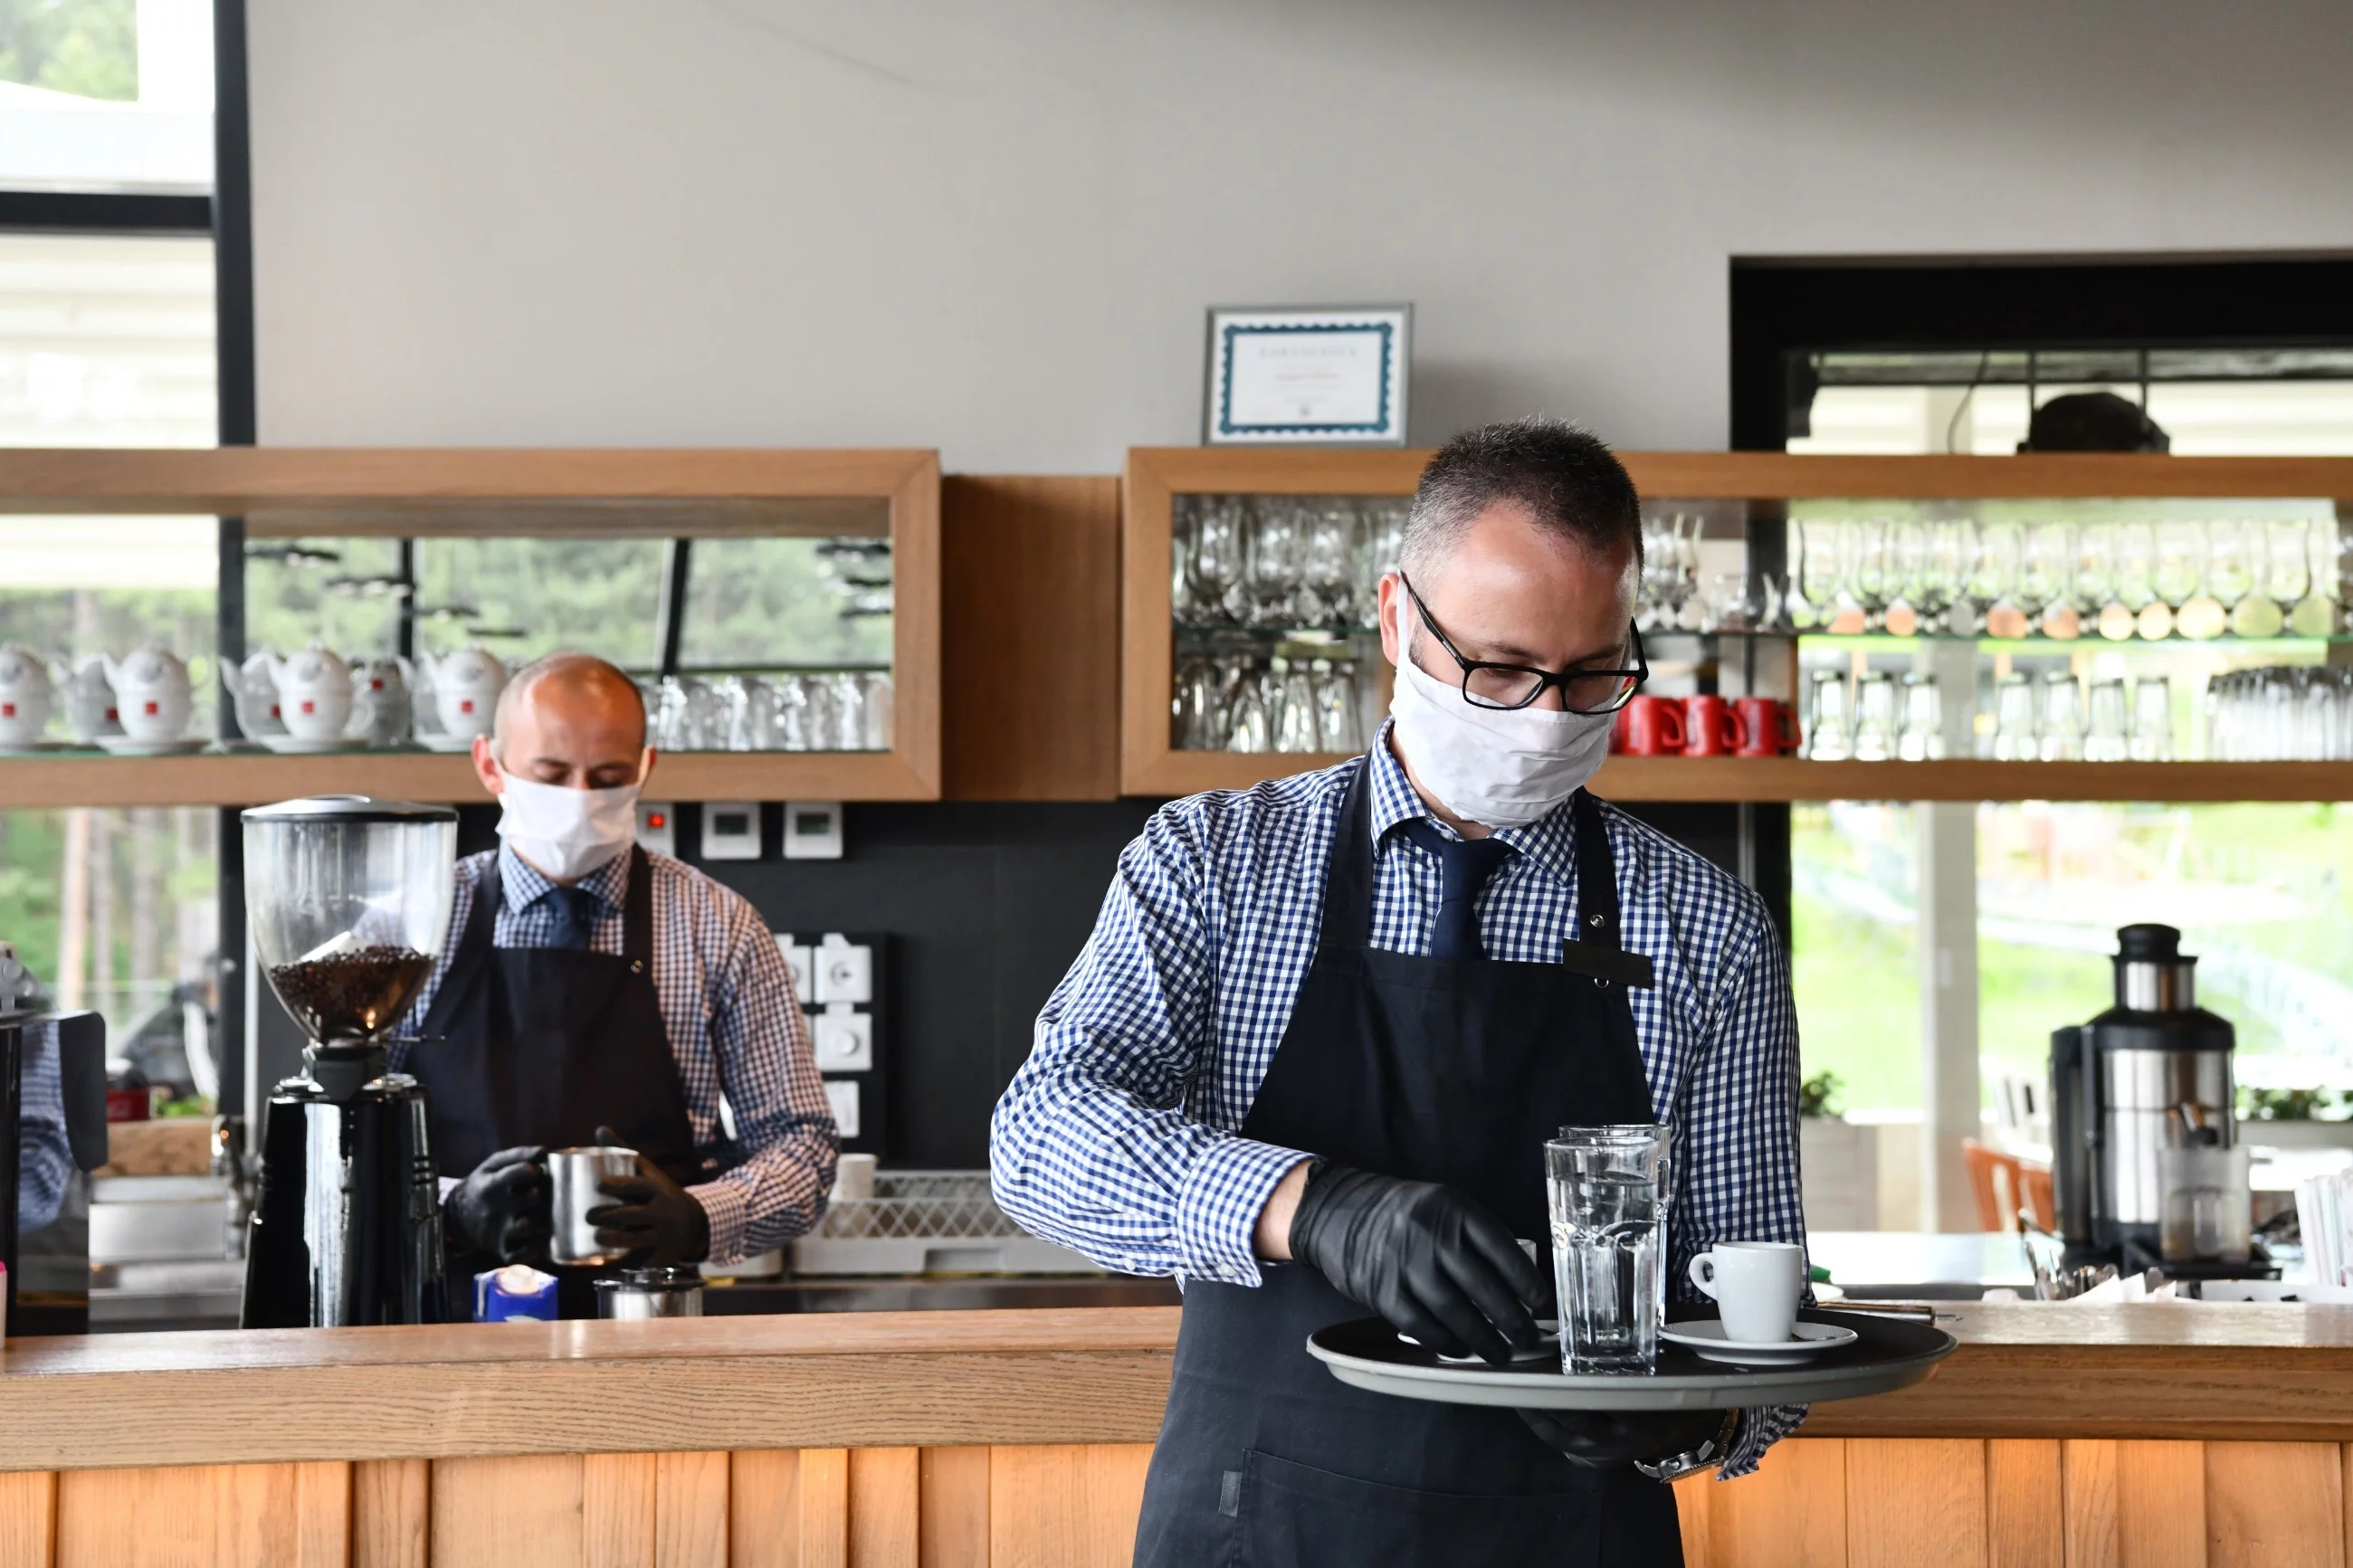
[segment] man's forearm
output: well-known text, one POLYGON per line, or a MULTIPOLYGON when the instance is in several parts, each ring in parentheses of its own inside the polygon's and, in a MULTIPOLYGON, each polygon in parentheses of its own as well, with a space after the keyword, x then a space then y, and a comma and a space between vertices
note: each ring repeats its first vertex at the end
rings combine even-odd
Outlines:
POLYGON ((1282 1176, 1261 1210, 1254 1229, 1254 1249, 1261 1258, 1284 1262, 1292 1258, 1289 1237, 1291 1226, 1314 1162, 1302 1160, 1282 1176))

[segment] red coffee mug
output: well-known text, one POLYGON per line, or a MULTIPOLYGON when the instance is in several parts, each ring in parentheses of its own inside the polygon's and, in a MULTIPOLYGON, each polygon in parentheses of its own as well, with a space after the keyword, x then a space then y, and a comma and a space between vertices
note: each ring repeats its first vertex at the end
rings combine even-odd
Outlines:
POLYGON ((1622 710, 1623 751, 1630 755, 1664 755, 1683 752, 1687 735, 1682 704, 1678 700, 1654 696, 1636 696, 1622 710))
POLYGON ((1730 755, 1736 751, 1738 743, 1738 722, 1729 702, 1720 695, 1702 694, 1685 699, 1683 704, 1686 735, 1684 753, 1694 756, 1730 755))
POLYGON ((1748 697, 1738 699, 1732 704, 1736 721, 1736 754, 1745 757, 1767 757, 1793 752, 1799 746, 1800 731, 1793 706, 1767 698, 1748 697))

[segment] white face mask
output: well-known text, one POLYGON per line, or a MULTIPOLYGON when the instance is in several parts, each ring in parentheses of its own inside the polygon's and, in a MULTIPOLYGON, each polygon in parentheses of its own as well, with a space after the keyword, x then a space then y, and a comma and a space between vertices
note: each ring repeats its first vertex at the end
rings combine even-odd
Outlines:
POLYGON ((502 812, 498 832, 524 860, 549 877, 568 882, 586 876, 626 851, 634 841, 639 786, 636 784, 610 788, 584 790, 523 780, 501 768, 502 812))
POLYGON ((1456 816, 1494 828, 1523 826, 1545 816, 1592 778, 1606 759, 1615 714, 1583 715, 1535 707, 1507 711, 1480 708, 1468 701, 1459 686, 1440 681, 1419 667, 1409 654, 1399 664, 1390 710, 1396 736, 1417 782, 1456 816))

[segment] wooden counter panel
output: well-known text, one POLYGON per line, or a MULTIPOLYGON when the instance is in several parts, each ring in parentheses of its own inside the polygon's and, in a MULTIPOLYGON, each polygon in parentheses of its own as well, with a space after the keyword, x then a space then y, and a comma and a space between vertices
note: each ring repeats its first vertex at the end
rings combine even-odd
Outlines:
POLYGON ((693 1360, 649 1358, 567 1363, 426 1363, 387 1376, 375 1367, 171 1373, 168 1391, 143 1380, 94 1375, 0 1381, 0 1468, 30 1469, 287 1460, 869 1445, 1149 1441, 1157 1431, 1171 1374, 1169 1352, 832 1355, 693 1360))
MULTIPOLYGON (((1149 1442, 1162 1415, 1179 1311, 1174 1308, 1025 1311, 832 1314, 688 1321, 129 1335, 12 1342, 0 1369, 0 1471, 293 1460, 401 1459, 546 1453, 1149 1442)), ((1927 1383, 1887 1396, 1820 1407, 1805 1430, 1820 1437, 2353 1439, 2353 1310, 2282 1306, 2142 1306, 2109 1310, 1968 1303, 1949 1324, 1964 1342, 1927 1383)))

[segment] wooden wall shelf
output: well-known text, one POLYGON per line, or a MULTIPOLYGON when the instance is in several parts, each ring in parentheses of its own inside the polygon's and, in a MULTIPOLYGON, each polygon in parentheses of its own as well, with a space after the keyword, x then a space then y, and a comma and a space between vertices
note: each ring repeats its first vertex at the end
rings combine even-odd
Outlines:
MULTIPOLYGON (((1168 743, 1173 665, 1169 564, 1175 498, 1182 494, 1410 495, 1431 454, 1426 450, 1187 447, 1130 449, 1124 510, 1122 785, 1125 794, 1174 795, 1206 788, 1236 787, 1338 760, 1308 756, 1176 752, 1168 743)), ((2340 516, 2353 516, 2353 458, 2174 458, 2161 455, 2053 454, 2005 457, 1843 457, 1744 453, 1619 453, 1643 495, 1662 500, 1775 501, 1797 499, 1920 500, 2306 497, 2336 500, 2340 516)), ((2320 800, 2353 798, 2353 763, 1813 763, 1792 759, 1703 759, 1613 758, 1594 786, 1603 795, 1629 801, 1783 801, 1839 799, 2320 800)))
MULTIPOLYGON (((383 752, 298 756, 237 752, 151 759, 84 755, 0 759, 0 809, 153 805, 247 805, 317 794, 354 793, 390 798, 464 805, 490 803, 463 755, 383 752)), ((894 752, 836 753, 678 752, 662 754, 647 789, 648 799, 678 802, 716 800, 926 800, 939 795, 937 779, 922 777, 894 752)))
MULTIPOLYGON (((2353 763, 2039 763, 1967 760, 1932 763, 1818 763, 1798 758, 1620 757, 1612 756, 1591 785, 1597 795, 1620 802, 1793 802, 1837 800, 2192 802, 2353 800, 2353 763)), ((1219 788, 1240 789, 1267 779, 1345 762, 1337 756, 1170 752, 1155 765, 1171 795, 1219 788)))
MULTIPOLYGON (((358 448, 233 447, 206 449, 0 449, 0 514, 206 514, 244 518, 248 536, 632 536, 871 535, 892 541, 893 745, 888 753, 689 754, 669 760, 654 783, 658 799, 930 800, 941 797, 941 488, 934 450, 358 448)), ((314 757, 237 754, 140 760, 79 756, 0 760, 0 807, 248 804, 316 793, 352 791, 427 800, 474 800, 480 794, 463 758, 410 752, 314 757)))

